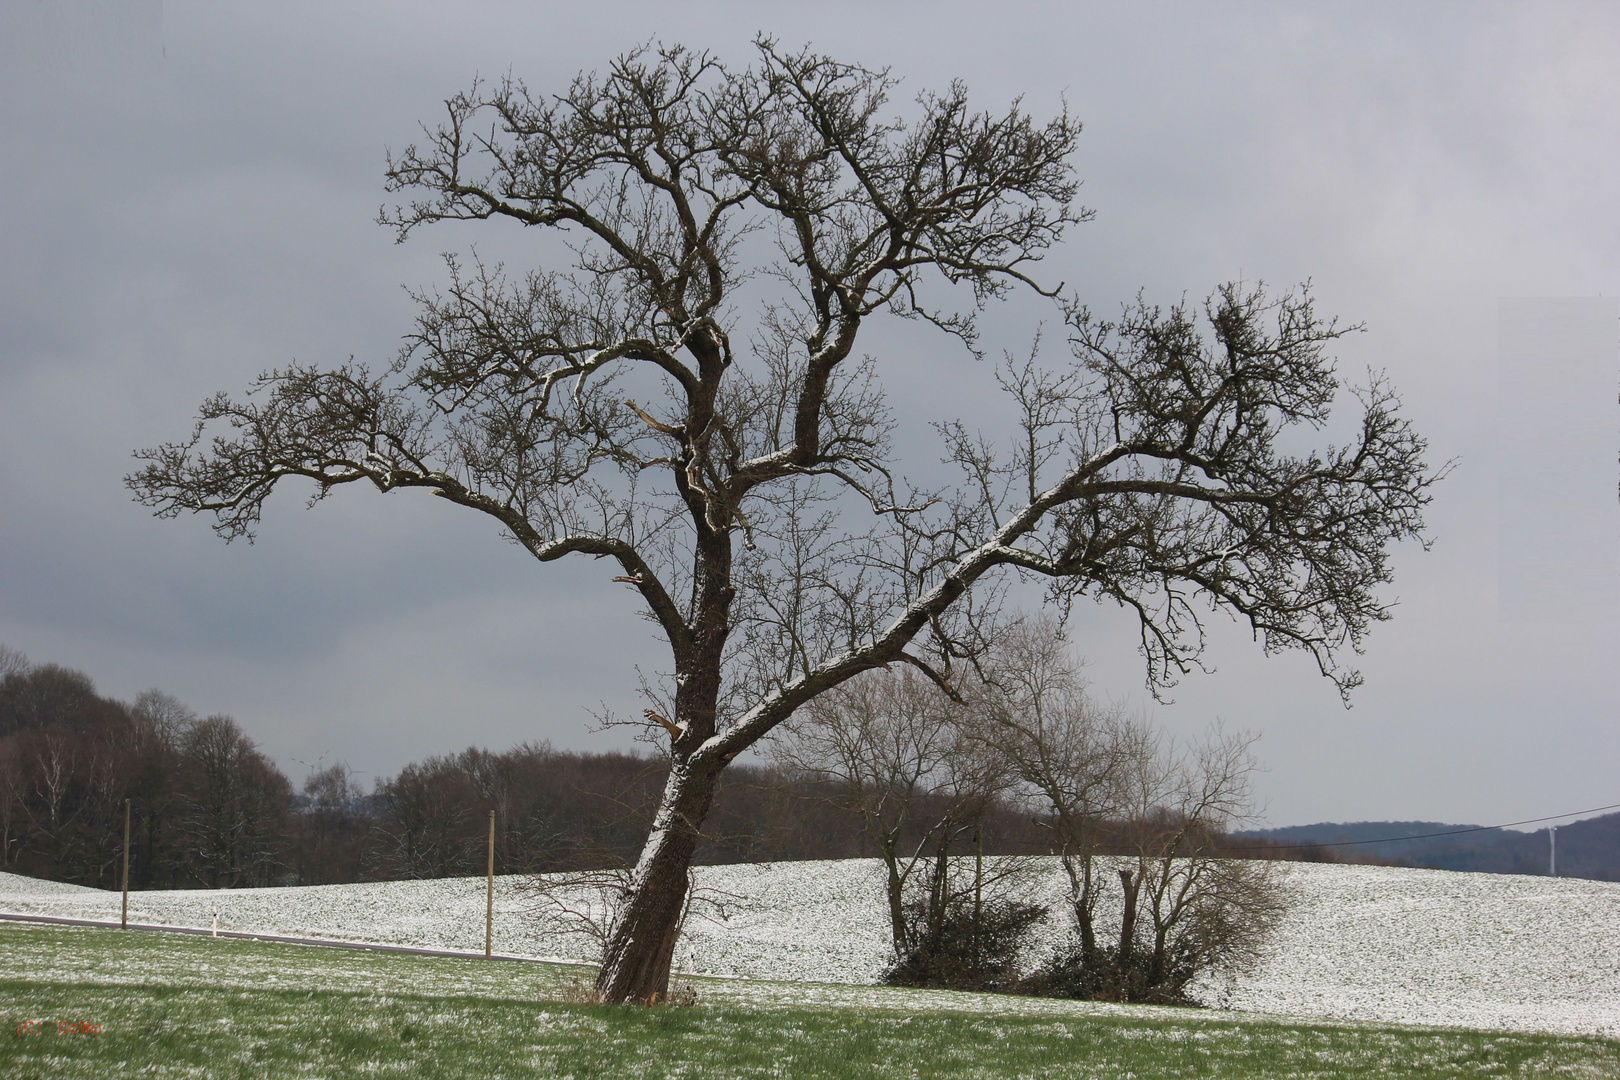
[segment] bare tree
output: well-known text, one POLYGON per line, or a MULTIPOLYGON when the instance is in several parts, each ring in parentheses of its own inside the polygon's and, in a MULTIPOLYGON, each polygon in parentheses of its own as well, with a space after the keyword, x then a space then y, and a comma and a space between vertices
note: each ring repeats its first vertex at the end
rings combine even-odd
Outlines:
POLYGON ((349 812, 355 803, 363 797, 363 792, 346 762, 338 761, 327 767, 315 770, 306 778, 302 788, 303 794, 310 799, 309 808, 311 812, 333 814, 349 812))
POLYGON ((408 765, 394 777, 378 785, 374 798, 373 833, 377 841, 369 855, 386 876, 411 879, 468 875, 478 871, 483 838, 482 824, 487 808, 471 780, 452 758, 436 756, 408 765))
POLYGON ((184 741, 190 731, 200 721, 196 712, 172 695, 158 689, 152 688, 139 694, 130 710, 132 716, 149 729, 153 737, 163 742, 177 746, 184 741))
POLYGON ((188 729, 181 751, 183 817, 178 825, 199 875, 215 888, 267 884, 277 864, 277 844, 282 835, 291 797, 290 784, 230 716, 216 715, 197 722, 188 729))
MULTIPOLYGON (((0 718, 0 869, 12 867, 27 830, 17 828, 25 811, 24 801, 27 787, 20 758, 21 751, 15 737, 7 738, 4 733, 13 725, 0 718)), ((6 684, 21 680, 32 667, 23 651, 0 643, 0 693, 10 697, 6 684)))
POLYGON ((54 727, 81 732, 94 725, 97 718, 105 714, 107 703, 97 697, 92 679, 82 672, 50 663, 34 665, 24 664, 0 681, 0 734, 54 727))
POLYGON ((1374 590, 1387 580, 1390 542, 1420 535, 1432 472, 1387 386, 1364 390, 1358 431, 1345 448, 1293 457, 1275 446, 1281 429, 1322 424, 1339 385, 1325 349, 1343 330, 1318 318, 1307 295, 1218 290, 1204 310, 1135 308, 1114 324, 1067 303, 1077 363, 1057 372, 1015 365, 1004 380, 1026 416, 1011 453, 999 456, 962 425, 947 429, 951 457, 967 470, 960 489, 919 492, 896 479, 878 363, 856 350, 863 326, 884 313, 925 322, 977 349, 976 312, 1014 288, 1036 288, 1035 263, 1089 212, 1077 206, 1070 157, 1081 127, 1065 112, 1041 124, 1020 108, 975 112, 961 83, 894 110, 891 75, 763 40, 746 70, 677 47, 638 49, 552 98, 509 79, 452 96, 441 123, 388 164, 388 188, 416 197, 381 216, 402 238, 433 221, 499 219, 563 235, 573 266, 512 277, 501 266, 451 258, 445 291, 425 292, 405 351, 391 368, 293 366, 264 374, 247 399, 210 398, 191 438, 146 451, 130 486, 159 515, 206 511, 223 538, 250 536, 273 489, 292 477, 313 482, 317 499, 346 484, 420 490, 487 516, 542 563, 573 554, 612 559, 669 645, 673 668, 648 719, 668 733, 671 767, 658 814, 606 948, 598 988, 604 1001, 648 1000, 665 992, 691 857, 723 767, 820 694, 873 667, 907 661, 942 682, 981 646, 986 594, 1008 571, 1047 577, 1058 600, 1105 596, 1137 614, 1154 687, 1197 664, 1209 606, 1241 613, 1269 651, 1304 648, 1345 692, 1360 679, 1337 658, 1388 612, 1374 590))
POLYGON ((1016 780, 1015 791, 1039 814, 1037 820, 1048 829, 1067 880, 1069 905, 1085 957, 1097 954, 1096 909, 1106 883, 1097 877, 1097 857, 1110 834, 1109 823, 1122 812, 1118 780, 1128 752, 1127 728, 1119 710, 1102 708, 1089 696, 1078 665, 1054 618, 1043 615, 1016 621, 998 636, 988 685, 976 697, 971 735, 988 743, 1016 780))
POLYGON ((137 887, 151 887, 165 879, 173 881, 187 859, 177 847, 179 819, 183 817, 186 801, 181 791, 185 784, 180 756, 188 737, 200 720, 196 712, 175 697, 155 688, 140 693, 128 711, 130 720, 127 750, 132 764, 128 795, 131 800, 135 828, 130 876, 137 887))
MULTIPOLYGON (((86 801, 75 797, 84 785, 79 775, 82 740, 65 730, 49 729, 38 734, 33 743, 33 752, 28 763, 33 796, 27 804, 32 818, 33 845, 56 866, 71 863, 78 822, 87 809, 86 801)), ((93 752, 85 745, 84 757, 93 752)))
POLYGON ((31 669, 31 665, 23 652, 8 645, 0 644, 0 682, 13 675, 23 676, 31 669))
POLYGON ((1125 900, 1117 955, 1121 964, 1136 963, 1147 996, 1178 1001, 1194 977, 1211 969, 1242 971, 1258 959, 1264 941, 1284 909, 1284 896, 1272 861, 1222 858, 1219 843, 1227 832, 1253 815, 1254 735, 1215 727, 1192 746, 1176 746, 1144 725, 1135 725, 1128 735, 1118 779, 1129 864, 1118 871, 1125 900))
POLYGON ((1079 947, 1045 976, 1064 984, 1064 992, 1138 1000, 1183 1001, 1190 980, 1209 970, 1240 971, 1252 962, 1282 909, 1283 895, 1270 863, 1221 858, 1219 840, 1252 813, 1253 736, 1217 728, 1192 746, 1178 746, 1144 721, 1128 719, 1119 707, 1102 708, 1088 696, 1076 661, 1052 617, 1038 616, 1021 620, 998 638, 988 686, 977 702, 973 732, 1005 757, 1025 798, 1045 820, 1065 872, 1079 947), (1111 892, 1119 900, 1119 920, 1111 937, 1098 934, 1098 901, 1111 892))
POLYGON ((128 723, 117 717, 82 734, 58 726, 10 738, 17 755, 10 769, 0 764, 0 786, 14 785, 12 793, 17 803, 6 824, 9 839, 43 858, 49 873, 61 880, 104 886, 111 881, 111 868, 121 849, 115 822, 120 823, 131 763, 128 723))
POLYGON ((0 739, 0 870, 8 870, 14 866, 28 833, 26 825, 26 800, 28 789, 15 737, 0 739))
POLYGON ((955 898, 950 860, 951 847, 981 820, 985 807, 1005 786, 1001 762, 980 742, 965 737, 960 707, 910 669, 890 673, 880 669, 854 678, 823 694, 781 727, 771 749, 777 761, 799 775, 836 782, 840 803, 858 815, 886 871, 886 892, 895 956, 903 958, 916 947, 916 932, 938 927, 955 898), (920 898, 924 926, 916 926, 907 901, 920 898))
POLYGON ((315 884, 339 883, 359 879, 362 868, 362 843, 369 823, 363 810, 363 792, 346 762, 338 761, 323 768, 315 768, 306 778, 302 786, 303 801, 297 804, 295 858, 294 868, 300 883, 315 884))

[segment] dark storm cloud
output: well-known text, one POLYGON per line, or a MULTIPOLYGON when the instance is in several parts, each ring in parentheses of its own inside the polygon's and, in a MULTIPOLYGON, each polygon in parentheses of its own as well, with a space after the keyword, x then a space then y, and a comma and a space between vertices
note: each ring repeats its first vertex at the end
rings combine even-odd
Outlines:
MULTIPOLYGON (((635 709, 636 664, 656 672, 660 655, 627 596, 593 563, 538 568, 486 526, 424 501, 346 491, 306 514, 300 491, 277 495, 257 545, 220 545, 201 520, 153 521, 121 488, 131 449, 184 435, 200 399, 286 361, 388 363, 412 314, 402 288, 440 280, 438 253, 475 241, 488 256, 528 266, 534 238, 503 228, 430 230, 401 248, 376 224, 384 146, 403 147, 472 76, 513 72, 547 91, 640 41, 660 36, 742 58, 756 29, 903 74, 903 96, 962 76, 988 106, 1021 94, 1038 115, 1066 100, 1086 124, 1078 165, 1097 215, 1047 267, 1105 311, 1140 288, 1166 303, 1239 275, 1285 284, 1313 276, 1323 306, 1369 328, 1343 344, 1341 370, 1387 369, 1439 459, 1460 458, 1433 509, 1436 550, 1400 552, 1397 619, 1374 633, 1364 689, 1349 713, 1298 656, 1264 660, 1236 628, 1216 632, 1217 675, 1188 680, 1158 718, 1186 732, 1214 717, 1262 729, 1274 821, 1361 817, 1502 818, 1612 801, 1613 629, 1497 620, 1498 297, 1616 295, 1620 212, 1611 196, 1618 150, 1611 54, 1620 24, 1605 6, 1191 5, 981 5, 619 5, 608 11, 552 7, 0 3, 0 191, 0 455, 0 641, 88 670, 121 696, 157 683, 206 710, 232 711, 283 764, 334 754, 376 774, 425 753, 539 737, 588 746, 586 708, 635 709)), ((908 435, 907 469, 933 467, 924 419, 978 415, 987 372, 940 341, 873 327, 908 435)), ((1100 692, 1140 699, 1140 665, 1125 621, 1103 608, 1081 610, 1074 630, 1100 692)), ((1026 348, 1044 310, 1026 301, 992 317, 996 347, 1026 348)), ((1612 410, 1586 394, 1569 407, 1612 410)))

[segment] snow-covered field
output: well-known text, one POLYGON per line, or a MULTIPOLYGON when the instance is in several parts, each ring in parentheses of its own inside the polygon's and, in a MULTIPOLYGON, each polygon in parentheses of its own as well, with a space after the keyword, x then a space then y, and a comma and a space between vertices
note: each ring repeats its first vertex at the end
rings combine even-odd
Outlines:
MULTIPOLYGON (((1620 1036, 1620 883, 1377 867, 1293 864, 1284 871, 1295 901, 1264 965, 1230 985, 1205 986, 1203 997, 1235 1009, 1312 1017, 1620 1036)), ((887 930, 878 862, 860 860, 705 867, 697 871, 699 889, 719 901, 710 918, 692 918, 676 960, 692 973, 822 983, 871 984, 887 961, 887 930)), ((228 891, 153 892, 130 895, 130 921, 220 929, 483 951, 484 879, 447 880, 228 891)), ((504 953, 558 959, 591 960, 593 943, 539 916, 514 879, 496 879, 495 948, 504 953)), ((119 894, 0 874, 0 912, 111 920, 119 917, 119 894)), ((1055 867, 1036 887, 1056 899, 1060 883, 1055 867)), ((1044 948, 1061 935, 1061 921, 1054 916, 1044 948)))

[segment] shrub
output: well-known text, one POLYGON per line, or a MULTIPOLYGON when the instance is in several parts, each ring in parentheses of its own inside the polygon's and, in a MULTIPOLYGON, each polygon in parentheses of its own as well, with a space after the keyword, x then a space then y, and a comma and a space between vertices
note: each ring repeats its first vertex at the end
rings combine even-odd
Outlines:
POLYGON ((1088 953, 1077 945, 1054 953, 1048 962, 1017 985, 1018 992, 1036 996, 1102 1001, 1192 1006, 1200 1003, 1188 995, 1186 988, 1201 967, 1196 957, 1179 950, 1170 952, 1166 957, 1161 970, 1157 970, 1151 950, 1136 948, 1123 951, 1116 946, 1098 946, 1088 953))
POLYGON ((1018 987, 1020 980, 1018 960, 1034 927, 1048 915, 1047 907, 1000 898, 986 900, 977 907, 970 897, 956 898, 938 915, 931 914, 929 905, 921 899, 905 905, 908 924, 907 940, 917 943, 883 975, 886 985, 1004 992, 1018 987))

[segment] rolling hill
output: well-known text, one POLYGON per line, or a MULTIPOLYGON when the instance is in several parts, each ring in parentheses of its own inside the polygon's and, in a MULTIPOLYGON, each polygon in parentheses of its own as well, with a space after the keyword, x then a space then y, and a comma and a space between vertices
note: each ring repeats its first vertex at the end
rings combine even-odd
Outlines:
MULTIPOLYGON (((1351 856, 1360 855, 1389 864, 1458 871, 1534 875, 1549 875, 1549 838, 1546 828, 1532 832, 1425 821, 1384 821, 1345 823, 1325 823, 1237 833, 1237 838, 1262 838, 1283 844, 1322 845, 1337 853, 1351 856)), ((1557 826, 1557 876, 1620 882, 1620 813, 1613 813, 1557 826)))

